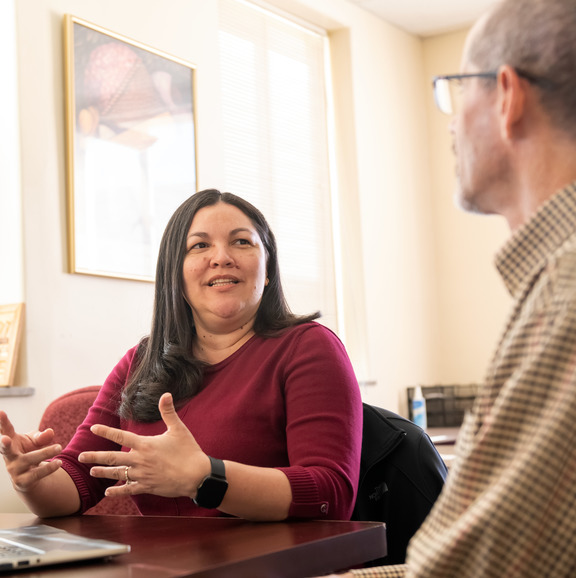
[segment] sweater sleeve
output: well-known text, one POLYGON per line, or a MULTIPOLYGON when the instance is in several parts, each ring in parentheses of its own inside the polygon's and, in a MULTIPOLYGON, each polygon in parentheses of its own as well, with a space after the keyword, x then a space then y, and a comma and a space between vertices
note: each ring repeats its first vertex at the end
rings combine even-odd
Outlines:
POLYGON ((120 419, 117 414, 117 409, 120 401, 121 391, 126 382, 134 356, 136 348, 133 348, 122 358, 109 375, 102 387, 94 403, 83 422, 79 427, 67 446, 57 458, 61 460, 63 469, 69 474, 76 486, 81 500, 80 514, 99 502, 103 498, 106 488, 114 484, 115 480, 95 478, 90 475, 91 464, 86 464, 78 462, 78 455, 84 451, 118 451, 122 448, 114 443, 91 433, 90 427, 95 424, 101 424, 120 429, 120 419))
POLYGON ((289 513, 290 517, 350 519, 354 505, 358 483, 362 434, 362 404, 358 384, 348 356, 341 342, 330 330, 319 324, 312 324, 308 330, 304 331, 287 354, 289 358, 285 370, 285 390, 287 422, 287 445, 290 467, 279 468, 288 478, 291 486, 293 498, 289 513))

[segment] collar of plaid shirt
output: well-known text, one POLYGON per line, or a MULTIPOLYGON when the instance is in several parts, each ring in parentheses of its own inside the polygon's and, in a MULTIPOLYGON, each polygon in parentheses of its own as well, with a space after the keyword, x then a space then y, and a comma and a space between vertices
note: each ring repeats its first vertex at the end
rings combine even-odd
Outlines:
POLYGON ((498 269, 509 292, 514 298, 518 298, 525 288, 544 266, 549 254, 562 244, 576 229, 576 181, 561 190, 541 206, 532 219, 517 230, 497 254, 495 262, 498 269))

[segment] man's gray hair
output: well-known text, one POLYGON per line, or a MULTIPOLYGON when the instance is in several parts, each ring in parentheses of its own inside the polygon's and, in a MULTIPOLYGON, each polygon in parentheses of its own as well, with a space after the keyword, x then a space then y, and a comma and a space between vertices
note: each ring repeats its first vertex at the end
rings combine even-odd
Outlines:
POLYGON ((468 54, 469 61, 483 71, 497 70, 500 66, 505 64, 550 82, 539 84, 541 96, 540 101, 555 125, 576 137, 576 0, 504 0, 491 11, 471 45, 468 54))

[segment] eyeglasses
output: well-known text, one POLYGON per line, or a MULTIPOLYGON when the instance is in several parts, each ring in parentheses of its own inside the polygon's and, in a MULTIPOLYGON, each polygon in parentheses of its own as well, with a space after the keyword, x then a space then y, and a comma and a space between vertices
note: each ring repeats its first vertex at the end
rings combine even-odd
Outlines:
MULTIPOLYGON (((459 110, 462 99, 462 81, 471 78, 476 78, 497 79, 497 71, 492 72, 461 74, 439 76, 433 77, 433 83, 435 103, 440 111, 448 115, 453 115, 459 110)), ((516 73, 530 82, 544 88, 553 88, 555 83, 545 78, 539 77, 520 69, 515 68, 516 73)))
POLYGON ((455 74, 453 75, 437 76, 433 78, 434 97, 436 105, 440 111, 448 115, 453 115, 459 110, 462 99, 462 88, 463 80, 471 78, 482 78, 497 79, 497 72, 487 72, 485 73, 455 74))

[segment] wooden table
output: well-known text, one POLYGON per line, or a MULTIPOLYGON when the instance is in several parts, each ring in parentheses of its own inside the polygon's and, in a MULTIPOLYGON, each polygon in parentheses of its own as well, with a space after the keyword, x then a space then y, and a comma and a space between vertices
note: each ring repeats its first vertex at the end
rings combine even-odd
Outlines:
POLYGON ((433 427, 426 430, 448 468, 450 467, 455 458, 455 446, 460 428, 458 427, 433 427))
POLYGON ((234 518, 148 517, 132 516, 79 516, 41 520, 30 514, 0 514, 0 527, 5 528, 42 523, 92 538, 102 538, 132 545, 132 552, 105 561, 41 568, 1 575, 24 578, 28 576, 59 578, 172 578, 176 577, 297 578, 321 575, 355 566, 386 555, 385 525, 373 522, 306 521, 271 523, 256 523, 234 518))

